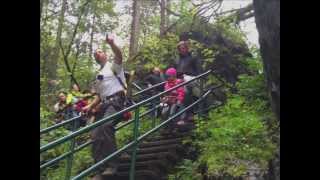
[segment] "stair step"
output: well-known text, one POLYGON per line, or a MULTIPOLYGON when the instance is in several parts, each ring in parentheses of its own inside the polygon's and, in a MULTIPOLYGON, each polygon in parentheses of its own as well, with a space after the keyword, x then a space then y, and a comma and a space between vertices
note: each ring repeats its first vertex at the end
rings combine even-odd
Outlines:
MULTIPOLYGON (((155 147, 139 148, 137 150, 137 154, 148 154, 152 153, 167 152, 170 150, 175 150, 179 148, 181 149, 183 147, 179 144, 173 144, 171 145, 159 146, 155 147)), ((131 149, 127 151, 130 155, 132 153, 132 149, 131 149)))
MULTIPOLYGON (((136 158, 136 162, 152 160, 163 159, 167 158, 165 159, 173 160, 173 161, 177 159, 177 155, 171 152, 161 152, 159 153, 143 154, 137 156, 136 158)), ((129 156, 125 157, 121 157, 119 158, 119 162, 122 163, 126 162, 131 161, 131 153, 129 156)))
MULTIPOLYGON (((161 174, 154 172, 156 171, 148 170, 136 170, 135 173, 135 179, 140 180, 161 180, 162 177, 161 174)), ((119 172, 115 175, 111 176, 105 176, 100 180, 129 180, 130 172, 131 171, 126 171, 124 172, 119 172)))
POLYGON ((186 123, 185 125, 181 125, 178 130, 178 132, 188 132, 196 128, 196 127, 194 123, 188 123, 190 122, 186 123))
MULTIPOLYGON (((165 170, 170 166, 167 166, 171 163, 168 160, 164 159, 160 160, 153 160, 138 162, 135 163, 135 169, 138 170, 140 169, 159 170, 160 173, 160 170, 165 170)), ((121 163, 118 168, 119 172, 126 171, 130 171, 131 160, 126 163, 121 163)))
MULTIPOLYGON (((179 125, 178 132, 172 133, 163 133, 158 136, 149 137, 138 145, 135 167, 135 179, 140 180, 167 180, 167 176, 168 170, 172 167, 179 161, 180 161, 184 153, 183 152, 184 148, 182 144, 183 137, 184 138, 191 135, 190 131, 195 128, 195 124, 190 122, 185 125, 179 125)), ((130 171, 131 163, 131 154, 134 150, 132 148, 127 151, 128 156, 120 156, 118 170, 116 174, 112 176, 104 177, 98 180, 129 180, 130 171)))
POLYGON ((186 137, 190 135, 190 133, 188 132, 184 132, 184 133, 168 134, 163 134, 162 136, 158 136, 152 137, 146 139, 147 142, 157 141, 164 140, 174 139, 186 137))
POLYGON ((172 139, 167 139, 155 141, 144 142, 140 144, 139 143, 139 148, 152 147, 156 146, 160 146, 174 144, 180 143, 182 142, 182 138, 176 138, 172 139))

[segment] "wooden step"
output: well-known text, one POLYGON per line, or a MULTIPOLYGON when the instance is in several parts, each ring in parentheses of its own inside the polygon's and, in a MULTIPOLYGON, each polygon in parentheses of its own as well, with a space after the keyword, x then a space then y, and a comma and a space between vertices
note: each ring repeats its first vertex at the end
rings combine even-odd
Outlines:
POLYGON ((186 124, 182 125, 179 126, 178 131, 178 132, 182 133, 183 132, 188 132, 196 128, 196 125, 194 123, 188 122, 186 124))
POLYGON ((182 142, 182 138, 176 138, 172 139, 167 139, 155 141, 143 142, 140 144, 139 143, 139 148, 152 147, 156 146, 160 146, 174 144, 178 144, 182 142))
POLYGON ((163 135, 151 137, 146 139, 147 142, 157 141, 164 140, 175 139, 179 138, 183 138, 189 136, 190 134, 189 132, 186 132, 182 133, 178 133, 172 134, 164 133, 163 135))
MULTIPOLYGON (((167 179, 167 174, 169 169, 173 167, 185 154, 184 152, 186 147, 183 146, 182 142, 184 138, 190 136, 192 131, 195 127, 194 123, 189 122, 185 124, 187 125, 182 125, 177 128, 178 131, 174 133, 161 133, 160 135, 147 138, 147 139, 140 143, 137 150, 137 154, 135 166, 135 180, 163 180, 167 179)), ((114 176, 104 177, 98 180, 129 180, 130 171, 131 165, 131 155, 133 151, 131 147, 131 149, 127 150, 127 156, 120 156, 119 160, 119 164, 117 173, 114 176)))
MULTIPOLYGON (((175 151, 176 149, 180 149, 183 147, 179 144, 174 144, 170 145, 160 146, 155 147, 139 148, 137 150, 137 154, 149 154, 153 153, 168 152, 169 150, 173 150, 175 151)), ((127 152, 131 154, 132 153, 132 149, 128 150, 127 152)))
MULTIPOLYGON (((160 160, 153 160, 138 162, 135 163, 135 169, 138 170, 154 170, 160 173, 162 171, 167 171, 168 166, 169 168, 170 163, 168 160, 164 159, 160 160)), ((120 163, 118 167, 118 171, 121 172, 126 171, 130 171, 131 161, 126 162, 128 163, 120 163)))
MULTIPOLYGON (((158 153, 144 154, 142 154, 137 156, 136 161, 137 162, 152 160, 163 159, 167 159, 171 161, 176 161, 177 159, 177 154, 176 154, 172 152, 162 152, 158 153)), ((130 156, 125 157, 121 157, 119 158, 119 162, 122 163, 126 162, 131 161, 131 154, 128 155, 130 156)))
MULTIPOLYGON (((135 173, 135 179, 138 180, 161 180, 163 176, 163 175, 160 174, 155 172, 156 171, 148 170, 136 170, 135 173)), ((104 176, 100 179, 98 180, 129 180, 130 172, 131 171, 127 171, 123 172, 117 172, 116 175, 110 176, 104 176)))

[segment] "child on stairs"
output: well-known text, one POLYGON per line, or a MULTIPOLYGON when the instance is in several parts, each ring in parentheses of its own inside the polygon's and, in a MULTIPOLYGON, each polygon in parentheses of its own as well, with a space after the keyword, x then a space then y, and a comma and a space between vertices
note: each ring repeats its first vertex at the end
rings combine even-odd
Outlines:
MULTIPOLYGON (((169 92, 166 96, 161 99, 162 112, 161 113, 162 120, 166 120, 169 117, 173 115, 177 112, 183 108, 183 104, 185 93, 184 87, 183 86, 169 92)), ((183 82, 183 80, 176 78, 177 74, 176 69, 174 68, 170 68, 166 70, 167 80, 165 84, 165 90, 167 90, 183 82)), ((186 116, 185 112, 177 119, 181 119, 175 124, 181 125, 185 124, 184 120, 186 116)), ((169 123, 169 126, 173 126, 174 122, 173 123, 169 123)))

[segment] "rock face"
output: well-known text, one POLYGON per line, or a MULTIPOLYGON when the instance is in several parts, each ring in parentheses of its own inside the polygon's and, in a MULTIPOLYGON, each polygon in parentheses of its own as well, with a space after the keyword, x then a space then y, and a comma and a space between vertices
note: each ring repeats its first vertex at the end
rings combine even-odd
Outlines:
MULTIPOLYGON (((261 55, 263 60, 265 73, 267 82, 268 90, 270 96, 272 108, 280 122, 280 0, 254 0, 253 2, 255 15, 255 19, 257 28, 259 35, 259 39, 261 55)), ((280 180, 280 151, 278 148, 276 155, 274 159, 270 161, 269 165, 269 169, 268 176, 264 179, 271 180, 280 180)))
POLYGON ((257 28, 259 35, 259 41, 261 54, 264 64, 264 68, 266 76, 267 84, 269 93, 271 98, 271 102, 273 110, 277 116, 278 120, 280 120, 280 0, 254 0, 253 2, 255 15, 255 19, 257 28))

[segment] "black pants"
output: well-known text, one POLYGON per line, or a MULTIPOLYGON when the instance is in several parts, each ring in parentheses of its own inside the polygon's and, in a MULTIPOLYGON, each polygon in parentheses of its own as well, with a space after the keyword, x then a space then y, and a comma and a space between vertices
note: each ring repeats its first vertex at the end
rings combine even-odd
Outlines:
MULTIPOLYGON (((115 136, 115 130, 114 126, 120 121, 122 116, 120 116, 115 119, 111 121, 108 121, 102 125, 94 129, 91 133, 91 137, 93 141, 92 148, 92 152, 93 158, 95 162, 96 163, 102 160, 112 153, 116 151, 117 149, 116 141, 115 136)), ((107 102, 102 105, 102 111, 97 117, 97 121, 101 120, 102 118, 107 117, 119 111, 124 108, 123 106, 124 102, 124 98, 119 96, 110 101, 107 102)), ((108 167, 117 168, 118 164, 118 157, 114 157, 106 163, 99 167, 99 173, 101 173, 108 167)))

